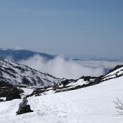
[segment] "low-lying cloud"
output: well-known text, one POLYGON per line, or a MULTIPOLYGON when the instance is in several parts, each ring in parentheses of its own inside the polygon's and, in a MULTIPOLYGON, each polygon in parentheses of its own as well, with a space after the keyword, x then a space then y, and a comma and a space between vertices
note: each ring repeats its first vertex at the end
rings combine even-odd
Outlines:
POLYGON ((21 64, 24 64, 42 72, 48 73, 52 75, 60 78, 64 78, 75 79, 80 77, 84 75, 84 76, 87 75, 92 76, 96 76, 100 75, 104 73, 104 68, 99 66, 98 67, 96 66, 90 66, 92 67, 85 65, 84 65, 72 60, 67 60, 64 58, 60 56, 57 57, 51 60, 47 60, 44 58, 38 55, 34 55, 36 56, 30 58, 26 60, 20 61, 21 64))

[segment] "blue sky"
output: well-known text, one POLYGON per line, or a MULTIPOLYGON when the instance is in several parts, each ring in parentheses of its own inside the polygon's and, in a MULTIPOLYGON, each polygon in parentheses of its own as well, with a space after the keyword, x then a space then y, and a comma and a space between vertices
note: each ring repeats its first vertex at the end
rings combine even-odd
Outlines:
POLYGON ((79 56, 98 56, 103 57, 101 56, 114 57, 122 57, 123 47, 123 0, 0 0, 0 48, 13 48, 17 47, 29 49, 52 54, 57 54, 79 56))

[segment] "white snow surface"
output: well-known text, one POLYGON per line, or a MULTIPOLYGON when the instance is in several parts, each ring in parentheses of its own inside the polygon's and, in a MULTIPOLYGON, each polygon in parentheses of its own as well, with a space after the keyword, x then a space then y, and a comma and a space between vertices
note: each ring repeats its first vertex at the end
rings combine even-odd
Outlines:
POLYGON ((72 87, 75 86, 86 84, 88 83, 82 79, 80 79, 76 82, 72 82, 67 85, 70 86, 71 84, 72 87))
POLYGON ((123 116, 117 115, 117 110, 115 109, 115 105, 113 102, 118 96, 122 101, 123 99, 123 76, 118 78, 109 80, 97 85, 80 89, 71 91, 58 93, 35 97, 34 96, 29 98, 28 100, 32 110, 34 110, 34 112, 20 115, 16 115, 16 111, 18 110, 18 106, 21 101, 20 99, 6 102, 0 102, 0 123, 123 123, 123 116))

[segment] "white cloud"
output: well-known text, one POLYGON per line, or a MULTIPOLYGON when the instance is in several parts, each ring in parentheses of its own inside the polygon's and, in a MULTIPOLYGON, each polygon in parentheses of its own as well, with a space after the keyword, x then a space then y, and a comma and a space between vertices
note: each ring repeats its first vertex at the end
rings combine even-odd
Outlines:
POLYGON ((98 67, 93 66, 89 66, 82 64, 79 63, 72 60, 66 60, 65 58, 61 57, 60 56, 55 58, 55 59, 47 61, 45 58, 38 56, 40 55, 35 55, 35 56, 30 58, 26 60, 20 61, 21 64, 24 64, 42 72, 48 73, 57 77, 64 78, 69 78, 73 79, 78 78, 84 75, 96 76, 100 75, 104 73, 104 68, 99 66, 98 67))

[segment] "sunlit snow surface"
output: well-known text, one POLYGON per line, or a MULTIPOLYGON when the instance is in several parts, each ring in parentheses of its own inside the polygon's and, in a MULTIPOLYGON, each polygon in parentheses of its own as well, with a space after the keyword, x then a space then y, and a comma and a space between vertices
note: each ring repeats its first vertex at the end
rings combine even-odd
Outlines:
POLYGON ((113 102, 118 96, 122 101, 123 99, 123 76, 118 78, 109 80, 97 85, 89 87, 71 91, 58 93, 56 94, 51 94, 35 97, 31 97, 28 99, 31 106, 31 109, 35 111, 34 112, 20 115, 16 116, 16 111, 18 110, 18 106, 21 101, 22 100, 16 100, 5 102, 0 102, 0 123, 123 123, 123 116, 121 116, 117 115, 117 111, 113 102))

